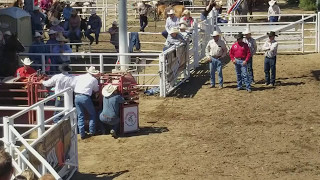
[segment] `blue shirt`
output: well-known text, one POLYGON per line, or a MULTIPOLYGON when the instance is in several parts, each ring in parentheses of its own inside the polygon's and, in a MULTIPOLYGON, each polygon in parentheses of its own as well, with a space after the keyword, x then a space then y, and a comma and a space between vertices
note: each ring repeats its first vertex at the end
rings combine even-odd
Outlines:
POLYGON ((73 9, 72 7, 65 7, 63 10, 63 16, 65 20, 69 20, 71 16, 71 13, 73 9))
POLYGON ((88 25, 90 25, 92 30, 100 30, 102 25, 101 18, 99 16, 95 15, 96 16, 90 16, 89 18, 88 25))
POLYGON ((30 13, 31 15, 31 21, 33 26, 42 26, 42 23, 46 22, 45 21, 45 17, 41 12, 37 12, 37 13, 32 12, 30 13))
POLYGON ((47 52, 48 52, 52 53, 53 51, 53 47, 58 44, 60 43, 55 39, 49 39, 46 44, 47 52))
MULTIPOLYGON (((57 45, 53 47, 52 53, 61 53, 61 51, 64 53, 72 53, 72 48, 71 50, 70 46, 65 44, 64 46, 57 45)), ((59 58, 60 62, 63 63, 69 63, 70 61, 70 57, 68 56, 55 56, 55 58, 59 58)))
POLYGON ((41 59, 41 53, 47 53, 47 50, 44 43, 42 42, 33 42, 33 43, 30 47, 29 49, 29 53, 40 53, 40 55, 30 55, 29 58, 37 64, 42 62, 41 59))
POLYGON ((100 115, 100 120, 102 120, 104 116, 106 118, 110 118, 119 119, 120 117, 120 104, 124 103, 125 101, 123 97, 122 96, 113 94, 114 95, 112 95, 108 97, 104 97, 103 102, 103 110, 100 115))

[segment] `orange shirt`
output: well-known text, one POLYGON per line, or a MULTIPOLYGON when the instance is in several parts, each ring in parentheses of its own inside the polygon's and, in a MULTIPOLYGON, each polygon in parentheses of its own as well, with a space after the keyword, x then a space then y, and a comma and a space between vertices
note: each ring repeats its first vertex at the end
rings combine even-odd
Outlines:
POLYGON ((20 76, 21 77, 27 77, 34 73, 36 73, 36 69, 35 71, 32 67, 29 67, 26 71, 25 67, 22 67, 18 68, 15 74, 15 76, 16 78, 18 73, 20 76))

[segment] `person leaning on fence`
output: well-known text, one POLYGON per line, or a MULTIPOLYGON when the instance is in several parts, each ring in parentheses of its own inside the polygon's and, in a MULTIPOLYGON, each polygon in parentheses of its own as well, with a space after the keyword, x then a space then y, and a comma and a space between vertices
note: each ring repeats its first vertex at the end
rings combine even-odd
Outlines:
POLYGON ((275 36, 278 36, 275 34, 276 33, 272 31, 266 34, 269 36, 269 40, 267 40, 264 44, 262 48, 265 52, 264 70, 265 72, 265 85, 268 85, 275 86, 276 72, 276 63, 277 55, 278 43, 275 39, 275 36), (271 71, 271 79, 270 76, 270 69, 271 71))
POLYGON ((248 78, 247 67, 247 63, 250 57, 251 57, 250 50, 247 44, 243 42, 243 34, 241 33, 239 33, 234 37, 238 40, 232 46, 229 52, 230 57, 232 62, 235 64, 235 68, 237 77, 237 89, 238 91, 242 89, 243 80, 246 86, 246 90, 250 93, 251 93, 251 85, 248 78))
POLYGON ((139 4, 138 8, 137 6, 138 10, 140 17, 139 16, 140 20, 140 31, 143 32, 144 32, 145 27, 148 25, 148 18, 147 16, 149 8, 151 8, 151 6, 145 3, 150 1, 148 0, 142 0, 142 2, 143 3, 139 4))
POLYGON ((248 73, 249 81, 251 84, 255 84, 254 78, 253 65, 253 55, 255 55, 257 50, 257 45, 255 39, 254 40, 251 36, 251 32, 248 28, 243 34, 245 35, 245 38, 242 40, 247 44, 248 44, 250 51, 251 56, 248 61, 247 63, 248 73))
POLYGON ((73 8, 70 6, 71 2, 70 1, 66 1, 65 3, 66 5, 63 10, 63 16, 65 21, 64 24, 64 30, 67 31, 69 30, 69 19, 70 19, 73 8))
MULTIPOLYGON (((65 43, 69 42, 68 39, 67 39, 62 36, 60 36, 55 39, 59 42, 59 44, 54 46, 53 49, 52 53, 72 53, 72 50, 68 44, 65 43)), ((70 63, 70 56, 66 56, 63 55, 59 56, 51 56, 51 63, 53 64, 57 64, 70 63)), ((51 66, 51 71, 56 71, 58 70, 57 66, 51 66)))
POLYGON ((12 158, 9 153, 6 152, 5 149, 0 149, 0 179, 3 180, 11 180, 11 178, 14 172, 14 170, 12 162, 12 158))
MULTIPOLYGON (((47 49, 43 41, 42 42, 43 37, 39 32, 35 32, 34 39, 33 43, 32 44, 29 49, 29 53, 36 53, 39 55, 29 55, 29 58, 36 64, 42 64, 42 58, 41 54, 46 53, 48 53, 47 49)), ((41 69, 41 66, 35 66, 33 67, 36 71, 37 70, 41 69)), ((46 56, 45 58, 47 59, 46 56)))
MULTIPOLYGON (((54 86, 55 95, 66 89, 70 86, 73 90, 75 86, 74 79, 76 78, 68 72, 72 71, 68 64, 63 64, 59 66, 59 69, 61 73, 53 76, 49 79, 45 81, 40 81, 40 83, 46 87, 50 87, 54 86)), ((58 96, 55 101, 55 107, 64 107, 64 96, 62 95, 63 96, 58 96)), ((53 119, 53 122, 56 123, 64 116, 62 115, 60 115, 60 116, 53 119)), ((59 113, 59 111, 55 111, 54 114, 55 115, 59 113)))
POLYGON ((214 88, 215 86, 215 73, 217 70, 218 76, 219 85, 219 89, 223 89, 223 80, 222 65, 221 58, 225 57, 226 56, 228 51, 225 43, 220 38, 220 34, 216 31, 215 31, 210 35, 214 38, 208 42, 205 52, 206 52, 206 56, 209 60, 210 77, 210 81, 211 85, 210 88, 214 88))
POLYGON ((216 2, 214 0, 210 0, 209 4, 205 7, 205 9, 200 15, 200 20, 202 21, 206 20, 208 16, 212 9, 216 6, 216 2))
POLYGON ((168 37, 168 33, 172 28, 180 26, 179 25, 179 21, 180 23, 179 17, 178 19, 175 15, 175 13, 173 9, 169 9, 171 10, 167 13, 169 16, 166 20, 165 29, 162 33, 162 36, 166 38, 168 37))
POLYGON ((112 24, 112 26, 113 27, 109 28, 108 32, 109 32, 111 37, 110 38, 110 43, 114 45, 117 52, 119 52, 119 29, 118 25, 116 21, 115 20, 112 24))
POLYGON ((25 59, 20 61, 23 63, 23 66, 17 69, 15 75, 15 77, 26 78, 30 76, 32 74, 36 73, 36 70, 29 66, 34 62, 32 61, 28 58, 23 58, 25 59))
POLYGON ((91 14, 91 15, 87 24, 87 29, 85 33, 86 37, 90 40, 90 44, 92 44, 94 42, 94 38, 89 34, 93 33, 95 34, 96 45, 97 44, 99 43, 99 36, 100 30, 102 26, 101 18, 100 17, 96 15, 96 10, 92 9, 91 14))
POLYGON ((281 16, 280 15, 281 11, 280 13, 280 8, 275 0, 272 0, 267 3, 269 3, 268 14, 268 21, 272 22, 276 22, 280 21, 281 16))
POLYGON ((165 43, 165 45, 163 49, 164 52, 166 50, 173 46, 178 45, 181 43, 186 43, 186 41, 180 33, 179 29, 175 27, 173 28, 168 32, 170 33, 165 43))
POLYGON ((76 77, 76 82, 74 91, 75 93, 75 103, 78 119, 78 125, 79 133, 81 137, 81 139, 84 139, 91 136, 91 135, 95 135, 96 131, 95 125, 96 117, 96 113, 95 108, 91 99, 91 96, 93 92, 98 92, 99 90, 98 80, 95 78, 99 76, 99 71, 94 68, 96 67, 91 66, 91 67, 87 69, 87 73, 76 77), (85 123, 85 115, 84 117, 85 110, 88 112, 89 116, 89 134, 86 134, 84 129, 85 123))
POLYGON ((103 101, 103 109, 101 113, 100 114, 99 118, 102 123, 102 125, 101 129, 103 134, 106 134, 106 129, 104 126, 105 124, 111 126, 110 135, 111 133, 112 137, 116 138, 118 133, 119 133, 120 121, 120 105, 124 103, 125 102, 124 98, 117 93, 118 91, 118 86, 113 85, 111 84, 107 84, 102 90, 102 95, 104 96, 103 101))

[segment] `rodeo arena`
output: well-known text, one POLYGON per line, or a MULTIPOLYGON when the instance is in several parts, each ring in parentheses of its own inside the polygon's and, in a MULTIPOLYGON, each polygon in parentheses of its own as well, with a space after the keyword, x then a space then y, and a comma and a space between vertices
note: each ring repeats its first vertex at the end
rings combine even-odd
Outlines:
POLYGON ((318 179, 320 171, 319 150, 319 108, 319 63, 315 64, 320 49, 319 34, 319 14, 311 12, 302 13, 283 11, 284 2, 249 0, 205 1, 183 0, 88 0, 0 0, 0 180, 23 179, 33 180, 108 179, 318 179), (300 90, 309 83, 314 86, 300 90), (307 74, 300 75, 304 69, 308 69, 307 74), (290 61, 294 61, 292 66, 286 66, 290 61), (265 7, 256 14, 258 7, 265 7), (296 97, 295 91, 303 97, 296 97))

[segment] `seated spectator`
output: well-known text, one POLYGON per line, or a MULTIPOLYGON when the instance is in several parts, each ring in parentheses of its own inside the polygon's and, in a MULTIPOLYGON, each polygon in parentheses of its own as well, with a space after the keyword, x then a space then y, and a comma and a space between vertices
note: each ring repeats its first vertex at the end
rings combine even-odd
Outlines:
POLYGON ((42 176, 39 180, 57 180, 54 178, 55 177, 50 174, 46 174, 42 176))
POLYGON ((118 86, 113 85, 111 84, 107 84, 102 90, 102 95, 104 96, 103 101, 103 109, 99 117, 101 122, 102 122, 102 132, 104 135, 106 130, 104 126, 104 125, 108 125, 111 126, 110 135, 111 133, 112 137, 116 138, 118 133, 119 133, 120 121, 120 105, 124 103, 125 102, 124 98, 117 94, 118 86))
POLYGON ((93 33, 95 34, 96 45, 99 41, 99 35, 102 24, 101 19, 100 17, 96 15, 96 11, 93 9, 91 12, 91 16, 89 18, 87 29, 85 33, 86 37, 90 40, 90 44, 92 44, 94 42, 94 38, 89 34, 93 33))
POLYGON ((78 17, 77 12, 74 8, 71 13, 71 16, 69 20, 69 29, 67 35, 67 37, 71 40, 80 40, 81 38, 81 30, 80 28, 81 24, 81 20, 79 16, 78 17))
POLYGON ((53 30, 57 32, 58 33, 60 34, 58 35, 62 35, 67 34, 63 32, 65 32, 63 27, 60 25, 61 21, 56 18, 55 17, 51 23, 52 27, 51 25, 50 30, 53 30))
POLYGON ((20 61, 23 63, 23 67, 21 67, 16 70, 15 77, 17 77, 26 78, 30 76, 31 74, 36 73, 36 70, 29 66, 34 62, 32 61, 28 58, 24 58, 26 59, 20 61))
POLYGON ((178 45, 181 43, 186 43, 185 39, 183 37, 180 33, 179 29, 177 28, 173 28, 169 31, 170 33, 165 43, 165 48, 164 46, 163 51, 167 50, 168 49, 173 46, 178 45))
POLYGON ((186 22, 186 26, 189 27, 191 27, 192 29, 193 25, 194 19, 191 17, 190 12, 189 10, 184 10, 182 14, 183 17, 180 19, 180 23, 182 21, 186 22))
POLYGON ((168 13, 169 17, 166 20, 165 29, 166 30, 162 32, 163 37, 167 38, 168 37, 168 33, 170 30, 171 29, 175 27, 178 27, 179 25, 179 18, 176 17, 174 13, 175 13, 173 9, 171 9, 168 13))
MULTIPOLYGON (((66 43, 69 41, 62 36, 60 36, 55 39, 59 42, 59 44, 53 47, 53 52, 51 53, 72 53, 72 50, 69 45, 65 44, 66 43)), ((66 56, 60 55, 62 56, 54 56, 54 58, 52 58, 52 64, 61 64, 65 63, 69 64, 70 62, 70 56, 66 56)), ((51 69, 56 72, 58 71, 58 66, 51 66, 51 69)))
POLYGON ((1 149, 0 152, 0 179, 3 180, 11 180, 12 175, 14 171, 14 169, 12 163, 12 158, 9 153, 8 153, 3 149, 1 149))
POLYGON ((30 13, 31 17, 32 33, 34 36, 35 32, 41 32, 43 31, 43 27, 45 23, 45 19, 46 19, 44 15, 40 12, 40 8, 38 6, 34 6, 33 12, 30 13))
POLYGON ((56 40, 57 35, 57 31, 51 30, 48 32, 49 38, 49 39, 46 44, 48 46, 46 46, 47 48, 47 52, 52 53, 53 49, 54 46, 60 43, 56 40))
MULTIPOLYGON (((38 32, 36 32, 34 37, 34 41, 30 47, 29 49, 29 53, 37 53, 40 55, 30 55, 29 58, 36 64, 42 64, 42 60, 41 53, 47 53, 47 50, 43 41, 42 40, 42 35, 38 32)), ((42 68, 40 67, 42 66, 37 66, 33 68, 37 70, 42 68)))
POLYGON ((112 24, 112 26, 113 27, 109 28, 108 32, 109 32, 111 36, 110 41, 110 43, 114 45, 117 52, 119 52, 119 30, 118 25, 116 21, 115 20, 112 24))

